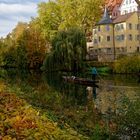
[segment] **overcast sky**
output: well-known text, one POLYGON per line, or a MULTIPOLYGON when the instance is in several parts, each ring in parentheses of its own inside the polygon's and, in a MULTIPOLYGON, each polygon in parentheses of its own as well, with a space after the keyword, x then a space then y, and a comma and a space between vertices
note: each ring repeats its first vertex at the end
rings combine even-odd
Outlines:
POLYGON ((0 0, 0 37, 5 37, 8 33, 12 31, 13 28, 17 25, 18 21, 27 22, 29 22, 32 16, 33 17, 37 16, 37 4, 44 1, 45 2, 47 2, 47 0, 0 0))

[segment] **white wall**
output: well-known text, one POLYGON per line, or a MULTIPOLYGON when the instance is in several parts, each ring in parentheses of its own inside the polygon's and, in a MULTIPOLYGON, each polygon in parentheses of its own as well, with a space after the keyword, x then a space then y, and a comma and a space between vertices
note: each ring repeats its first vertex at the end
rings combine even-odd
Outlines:
POLYGON ((123 0, 123 1, 120 7, 120 11, 121 15, 123 15, 127 13, 132 13, 130 12, 138 11, 138 7, 136 2, 134 1, 136 0, 123 0))

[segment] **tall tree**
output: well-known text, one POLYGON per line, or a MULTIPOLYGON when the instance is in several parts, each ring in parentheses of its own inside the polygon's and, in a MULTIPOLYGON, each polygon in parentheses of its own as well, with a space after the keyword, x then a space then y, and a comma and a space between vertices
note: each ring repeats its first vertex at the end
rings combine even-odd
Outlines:
POLYGON ((47 44, 40 30, 40 25, 38 23, 38 19, 36 18, 37 19, 32 19, 32 20, 29 25, 28 27, 29 27, 26 31, 27 38, 27 42, 26 47, 27 51, 28 63, 30 68, 37 68, 37 67, 39 68, 42 64, 45 57, 45 54, 47 50, 46 45, 47 44))
POLYGON ((95 24, 101 15, 102 10, 102 6, 104 2, 104 0, 62 0, 55 0, 45 3, 41 3, 39 6, 39 11, 38 9, 39 15, 40 23, 42 27, 42 30, 48 39, 50 39, 55 35, 57 31, 64 29, 67 29, 71 27, 77 27, 83 29, 86 33, 91 32, 92 32, 93 25, 95 24))
POLYGON ((27 40, 26 42, 26 34, 25 33, 21 33, 23 34, 19 36, 16 43, 16 55, 17 53, 16 58, 16 66, 21 69, 27 69, 27 65, 28 67, 27 62, 27 57, 26 44, 27 40))
POLYGON ((85 32, 91 32, 94 24, 95 24, 100 17, 101 16, 102 8, 102 4, 105 2, 102 0, 70 0, 58 0, 58 5, 60 6, 62 15, 63 21, 60 26, 61 28, 65 28, 73 26, 76 26, 81 28, 85 30, 85 32))
POLYGON ((28 24, 24 22, 18 22, 18 23, 14 29, 12 31, 11 36, 14 41, 16 41, 19 37, 20 36, 23 34, 24 30, 26 30, 28 28, 28 24))
POLYGON ((38 7, 39 18, 40 22, 42 28, 41 28, 43 33, 47 40, 48 38, 49 42, 57 32, 60 24, 61 22, 61 15, 60 8, 57 3, 58 2, 52 1, 50 1, 46 3, 40 3, 38 7))

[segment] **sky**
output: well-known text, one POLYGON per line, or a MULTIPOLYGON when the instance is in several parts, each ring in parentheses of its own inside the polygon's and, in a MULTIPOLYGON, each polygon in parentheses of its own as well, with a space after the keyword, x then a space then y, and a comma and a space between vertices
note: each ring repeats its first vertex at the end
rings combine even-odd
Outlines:
POLYGON ((47 2, 47 0, 0 0, 0 37, 5 37, 8 33, 12 31, 19 21, 24 22, 29 22, 31 19, 31 17, 36 17, 37 15, 37 4, 41 2, 47 2))

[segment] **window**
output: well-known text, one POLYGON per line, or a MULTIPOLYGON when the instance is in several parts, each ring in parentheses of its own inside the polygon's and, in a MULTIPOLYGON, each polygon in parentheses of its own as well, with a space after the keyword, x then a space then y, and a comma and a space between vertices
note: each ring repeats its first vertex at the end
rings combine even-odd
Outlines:
POLYGON ((129 12, 126 10, 124 10, 124 14, 127 14, 129 12))
POLYGON ((120 52, 120 48, 116 48, 116 52, 120 52))
POLYGON ((110 36, 107 36, 107 41, 110 41, 110 36))
POLYGON ((117 35, 116 38, 117 41, 124 41, 125 39, 125 35, 121 34, 123 35, 117 35))
POLYGON ((98 26, 98 31, 100 31, 100 26, 98 26))
POLYGON ((98 40, 100 43, 101 41, 101 37, 99 35, 98 40))
POLYGON ((136 11, 134 7, 133 12, 135 12, 136 11))
POLYGON ((107 53, 111 53, 111 48, 107 48, 107 53))
POLYGON ((132 40, 132 34, 129 34, 128 37, 129 40, 132 40))
POLYGON ((136 27, 137 31, 138 30, 140 29, 140 24, 137 24, 136 27))
POLYGON ((118 25, 116 25, 115 28, 117 31, 120 30, 120 26, 118 25))
POLYGON ((113 16, 116 16, 115 12, 114 11, 113 16))
POLYGON ((118 41, 120 40, 120 36, 118 34, 116 37, 117 42, 118 41))
POLYGON ((137 52, 140 52, 140 47, 138 45, 137 50, 137 52))
POLYGON ((95 28, 94 30, 94 34, 98 33, 97 32, 95 28))
POLYGON ((132 27, 132 24, 130 23, 129 22, 128 27, 131 31, 132 27))
POLYGON ((137 42, 138 41, 140 40, 140 35, 137 35, 136 38, 137 42))
POLYGON ((98 49, 98 52, 101 53, 101 49, 98 49))
POLYGON ((122 42, 125 38, 125 37, 122 33, 121 38, 122 42))
POLYGON ((121 29, 125 29, 124 28, 123 24, 119 25, 121 26, 121 29))
POLYGON ((97 44, 97 39, 94 39, 94 44, 97 44))
POLYGON ((121 48, 122 52, 125 52, 125 48, 123 47, 121 48))
POLYGON ((110 30, 110 26, 108 25, 106 25, 106 31, 109 31, 110 30))

